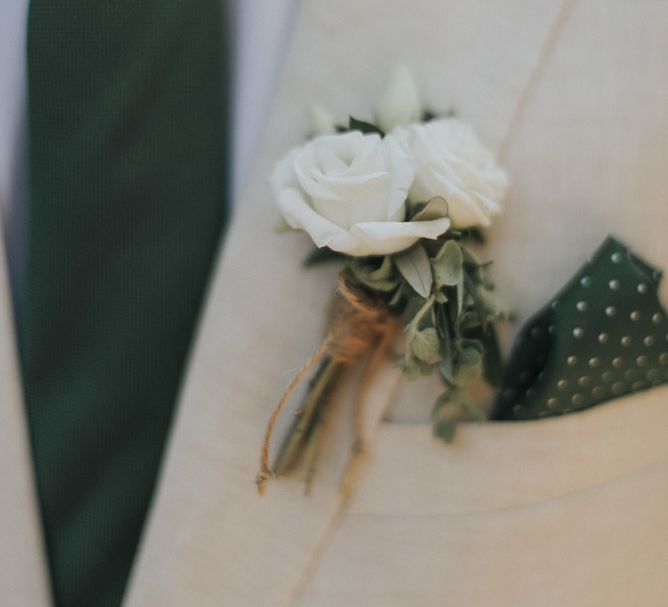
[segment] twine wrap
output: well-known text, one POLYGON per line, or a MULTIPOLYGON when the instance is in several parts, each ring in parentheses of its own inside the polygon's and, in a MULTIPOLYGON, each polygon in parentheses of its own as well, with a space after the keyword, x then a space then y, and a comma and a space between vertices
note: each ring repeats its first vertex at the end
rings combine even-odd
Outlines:
MULTIPOLYGON (((371 353, 355 398, 354 441, 352 458, 347 470, 358 467, 353 463, 365 452, 362 406, 374 376, 383 360, 387 358, 390 345, 400 326, 399 319, 391 313, 384 303, 371 299, 367 294, 356 289, 347 282, 346 276, 343 272, 339 278, 338 287, 330 311, 329 331, 316 351, 294 377, 272 413, 265 432, 261 453, 260 471, 256 478, 259 494, 264 495, 266 484, 273 476, 270 464, 270 449, 272 436, 281 414, 297 388, 325 356, 342 365, 351 366, 356 363, 367 353, 371 353)), ((344 476, 344 492, 349 493, 350 483, 348 471, 344 476)))

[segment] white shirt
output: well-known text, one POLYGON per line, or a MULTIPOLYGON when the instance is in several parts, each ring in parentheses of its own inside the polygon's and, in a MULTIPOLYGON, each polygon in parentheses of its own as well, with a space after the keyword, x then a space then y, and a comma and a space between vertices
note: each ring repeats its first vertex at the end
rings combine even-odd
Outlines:
POLYGON ((236 199, 245 179, 267 118, 277 78, 284 60, 296 12, 296 0, 235 0, 233 20, 237 36, 235 43, 235 62, 233 120, 233 167, 232 188, 236 199))
MULTIPOLYGON (((234 199, 243 184, 268 113, 277 76, 284 58, 294 19, 296 0, 233 0, 230 9, 228 30, 234 34, 232 124, 233 147, 232 190, 234 199)), ((26 241, 24 223, 27 210, 26 181, 24 177, 26 129, 26 34, 28 0, 0 0, 0 202, 10 273, 10 279, 15 302, 17 293, 21 292, 26 241)))

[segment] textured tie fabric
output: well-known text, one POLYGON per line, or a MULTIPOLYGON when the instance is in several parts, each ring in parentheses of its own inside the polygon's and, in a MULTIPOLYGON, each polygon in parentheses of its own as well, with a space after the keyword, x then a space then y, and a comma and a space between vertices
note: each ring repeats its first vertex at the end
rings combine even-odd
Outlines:
POLYGON ((530 419, 564 414, 585 409, 668 381, 668 320, 656 293, 662 273, 634 255, 615 238, 608 238, 593 257, 549 304, 529 321, 518 335, 505 375, 505 380, 496 403, 493 417, 497 419, 530 419))
POLYGON ((21 345, 26 400, 42 517, 57 607, 113 607, 120 603, 154 486, 170 420, 210 267, 225 219, 225 117, 221 3, 217 0, 162 0, 98 2, 80 0, 33 0, 29 13, 28 56, 31 195, 27 281, 21 345))

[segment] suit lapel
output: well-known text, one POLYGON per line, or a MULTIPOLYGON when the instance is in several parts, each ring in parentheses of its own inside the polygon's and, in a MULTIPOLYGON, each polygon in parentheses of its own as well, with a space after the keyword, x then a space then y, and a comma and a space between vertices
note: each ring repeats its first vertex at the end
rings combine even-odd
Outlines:
POLYGON ((0 595, 4 604, 13 607, 47 607, 50 603, 46 561, 43 549, 33 477, 32 463, 19 376, 3 237, 3 231, 0 226, 0 439, 0 480, 2 487, 0 495, 0 595))
MULTIPOLYGON (((559 6, 552 2, 537 12, 529 0, 514 0, 504 3, 503 12, 492 15, 487 2, 358 0, 338 3, 316 0, 303 4, 293 44, 251 178, 244 193, 215 274, 183 392, 160 484, 130 586, 125 606, 193 604, 243 606, 292 605, 311 574, 313 559, 328 541, 340 506, 339 481, 351 444, 344 410, 332 417, 330 438, 311 497, 305 497, 299 483, 283 480, 269 484, 267 497, 259 498, 254 484, 264 426, 271 410, 292 375, 314 349, 321 334, 325 307, 335 285, 335 270, 304 271, 300 262, 311 247, 305 237, 275 235, 277 217, 266 180, 274 161, 300 140, 307 129, 303 108, 315 99, 325 100, 338 117, 370 115, 374 95, 385 71, 397 60, 413 67, 436 111, 455 108, 461 117, 476 125, 484 139, 497 146, 502 142, 535 63, 557 17, 559 6)), ((378 417, 391 396, 397 377, 392 370, 381 376, 371 404, 378 417)))

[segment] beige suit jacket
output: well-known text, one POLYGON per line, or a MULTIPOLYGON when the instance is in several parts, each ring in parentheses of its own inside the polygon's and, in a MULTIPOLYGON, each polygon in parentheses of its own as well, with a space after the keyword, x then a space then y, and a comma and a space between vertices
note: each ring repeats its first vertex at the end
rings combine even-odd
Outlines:
MULTIPOLYGON (((370 398, 367 428, 372 450, 351 502, 343 503, 338 486, 351 442, 345 399, 332 423, 323 463, 311 497, 293 480, 273 482, 262 499, 253 485, 264 424, 281 391, 318 342, 323 323, 323 311, 335 282, 335 271, 304 271, 299 264, 311 245, 306 237, 274 234, 277 215, 266 179, 274 161, 307 132, 303 108, 314 100, 325 101, 338 116, 369 116, 383 73, 398 60, 413 67, 434 109, 453 108, 498 150, 513 182, 505 215, 495 224, 488 253, 520 322, 546 302, 608 233, 614 233, 659 267, 668 268, 668 80, 664 64, 668 55, 668 4, 661 0, 505 0, 493 3, 485 0, 310 0, 302 3, 293 43, 259 153, 215 272, 181 398, 166 460, 125 603, 126 607, 340 607, 344 606, 591 607, 664 607, 668 593, 668 386, 628 397, 584 413, 526 423, 466 425, 450 447, 432 439, 427 414, 435 386, 428 383, 405 385, 395 370, 384 369, 370 398)), ((0 341, 0 472, 4 489, 0 497, 0 591, 4 605, 46 607, 46 587, 9 321, 6 281, 0 276, 0 341)))

